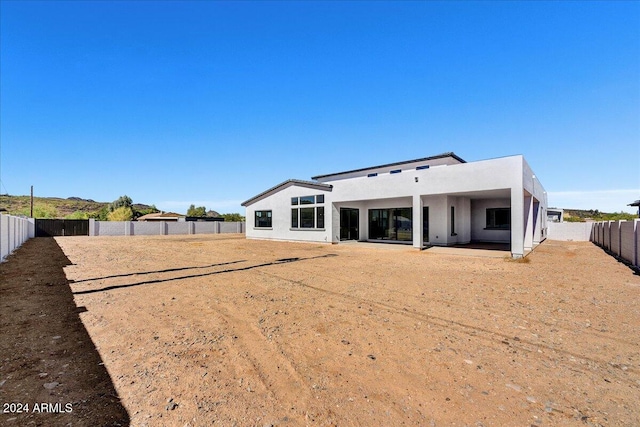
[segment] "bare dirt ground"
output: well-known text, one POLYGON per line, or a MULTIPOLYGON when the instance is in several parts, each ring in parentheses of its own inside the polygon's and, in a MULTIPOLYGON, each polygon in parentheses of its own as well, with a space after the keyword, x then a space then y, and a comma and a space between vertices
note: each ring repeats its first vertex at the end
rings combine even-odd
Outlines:
MULTIPOLYGON (((54 286, 62 295, 72 290, 75 304, 61 304, 55 310, 66 313, 72 325, 78 315, 97 349, 74 335, 72 326, 61 331, 40 318, 42 298, 24 299, 25 321, 13 307, 21 302, 10 296, 36 287, 25 277, 37 277, 40 264, 26 264, 23 254, 41 239, 31 239, 0 268, 2 298, 0 392, 2 402, 55 397, 74 404, 74 412, 60 415, 60 425, 70 425, 201 426, 395 425, 476 426, 640 426, 640 276, 590 243, 546 241, 523 261, 418 252, 410 248, 392 249, 243 240, 239 235, 210 236, 70 237, 55 239, 70 262, 54 286), (106 368, 112 382, 76 379, 65 372, 79 364, 106 368), (33 366, 21 366, 17 361, 36 350, 39 335, 46 356, 36 356, 33 366), (44 390, 41 372, 62 372, 53 391, 44 390), (17 331, 27 319, 34 344, 20 344, 17 331), (49 350, 67 342, 84 342, 68 349, 74 356, 49 350), (104 412, 85 410, 94 420, 81 416, 83 405, 106 408, 104 412), (117 396, 128 413, 118 417, 117 396), (47 363, 69 367, 49 369, 47 363), (19 377, 26 378, 16 390, 19 377)), ((0 414, 0 425, 15 417, 16 426, 44 420, 59 421, 42 414, 0 414)), ((51 251, 41 251, 39 263, 46 263, 51 251)))

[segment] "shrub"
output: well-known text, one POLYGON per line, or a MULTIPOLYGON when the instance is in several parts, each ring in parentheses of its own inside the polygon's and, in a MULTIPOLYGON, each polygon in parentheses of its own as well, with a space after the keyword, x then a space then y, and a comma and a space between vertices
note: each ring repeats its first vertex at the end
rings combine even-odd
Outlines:
POLYGON ((106 221, 108 220, 108 216, 110 212, 108 206, 104 206, 104 207, 97 211, 88 214, 88 218, 91 218, 100 221, 106 221))
POLYGON ((126 208, 132 208, 133 204, 131 198, 125 195, 120 197, 112 203, 110 204, 109 208, 111 212, 113 212, 119 208, 125 207, 126 208))
MULTIPOLYGON (((35 204, 33 211, 33 218, 47 219, 58 218, 58 212, 56 208, 50 205, 46 204, 35 204)), ((18 215, 23 215, 29 217, 31 213, 30 211, 30 207, 25 207, 17 212, 18 215)))
POLYGON ((192 217, 205 217, 207 216, 206 211, 206 207, 203 206, 197 207, 193 204, 188 208, 187 212, 187 216, 192 217))
POLYGON ((66 216, 65 219, 88 219, 89 217, 89 215, 85 212, 80 211, 76 211, 71 214, 66 216))
POLYGON ((119 207, 108 214, 108 221, 130 221, 133 217, 133 210, 129 207, 119 207))
POLYGON ((229 213, 227 214, 223 214, 221 215, 224 219, 225 222, 241 222, 245 220, 245 217, 238 213, 229 213))

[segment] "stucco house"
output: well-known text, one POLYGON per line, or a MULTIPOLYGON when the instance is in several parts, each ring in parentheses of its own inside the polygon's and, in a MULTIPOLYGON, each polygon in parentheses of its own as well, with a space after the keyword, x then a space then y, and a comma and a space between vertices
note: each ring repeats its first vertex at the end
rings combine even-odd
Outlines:
POLYGON ((291 179, 275 186, 245 201, 247 223, 246 238, 337 243, 346 240, 411 244, 416 248, 438 245, 444 246, 474 242, 509 243, 513 258, 522 257, 547 237, 547 194, 522 155, 468 162, 451 152, 429 157, 316 176, 310 181, 291 179))

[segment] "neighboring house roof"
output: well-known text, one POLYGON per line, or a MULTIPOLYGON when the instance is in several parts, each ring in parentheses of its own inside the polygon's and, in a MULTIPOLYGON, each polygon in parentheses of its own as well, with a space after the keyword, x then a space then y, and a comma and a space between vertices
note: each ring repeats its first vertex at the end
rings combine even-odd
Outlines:
POLYGON ((290 186, 295 185, 312 189, 320 190, 325 191, 331 191, 333 187, 332 185, 311 181, 307 181, 294 179, 289 179, 265 191, 242 203, 241 205, 246 207, 254 202, 267 196, 275 192, 283 189, 290 186))
POLYGON ((156 213, 147 214, 137 218, 138 221, 161 220, 176 220, 185 216, 177 213, 167 212, 162 212, 156 213))
POLYGON ((637 200, 632 203, 627 206, 636 206, 640 207, 640 200, 637 200))
POLYGON ((368 171, 366 170, 370 170, 388 167, 398 166, 411 163, 420 162, 450 157, 455 159, 462 163, 466 163, 467 162, 452 152, 447 152, 433 156, 411 160, 404 161, 375 166, 352 170, 328 174, 315 176, 311 178, 315 180, 333 176, 368 171))

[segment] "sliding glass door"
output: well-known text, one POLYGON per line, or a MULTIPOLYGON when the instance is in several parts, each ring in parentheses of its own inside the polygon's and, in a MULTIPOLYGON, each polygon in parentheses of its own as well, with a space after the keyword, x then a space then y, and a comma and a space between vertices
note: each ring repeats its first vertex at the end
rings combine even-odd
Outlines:
POLYGON ((358 229, 359 221, 359 210, 350 208, 340 208, 340 240, 359 240, 359 233, 358 229))
POLYGON ((412 241, 412 208, 393 208, 389 209, 369 209, 369 240, 375 240, 406 241, 412 241))

